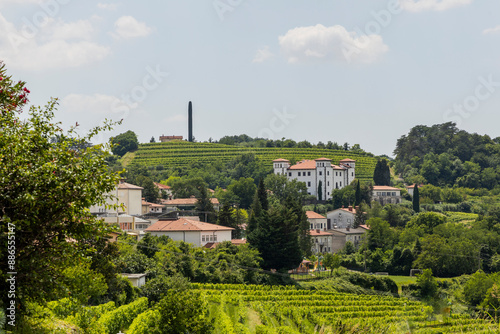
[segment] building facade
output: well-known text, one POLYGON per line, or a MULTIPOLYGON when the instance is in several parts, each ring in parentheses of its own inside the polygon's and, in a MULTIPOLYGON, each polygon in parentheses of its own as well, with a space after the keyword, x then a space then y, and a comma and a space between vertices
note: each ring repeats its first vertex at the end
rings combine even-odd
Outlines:
POLYGON ((313 160, 303 160, 291 166, 289 160, 283 159, 279 159, 273 160, 273 168, 275 174, 286 175, 289 180, 295 179, 306 184, 308 194, 316 196, 319 200, 327 200, 331 198, 334 189, 341 189, 351 183, 355 177, 355 160, 349 159, 344 159, 339 162, 339 165, 333 165, 331 159, 325 158, 321 158, 313 160))
POLYGON ((372 201, 378 201, 381 205, 392 204, 397 204, 401 203, 402 199, 401 193, 401 189, 393 187, 387 186, 373 186, 372 201))

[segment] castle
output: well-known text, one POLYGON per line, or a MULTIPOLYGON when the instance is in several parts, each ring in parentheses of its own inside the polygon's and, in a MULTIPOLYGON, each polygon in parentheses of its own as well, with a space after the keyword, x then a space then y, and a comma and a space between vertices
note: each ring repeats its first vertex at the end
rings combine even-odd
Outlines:
POLYGON ((355 179, 355 160, 349 159, 340 160, 339 165, 334 165, 330 162, 333 160, 326 158, 320 158, 313 160, 303 160, 292 166, 290 165, 290 161, 285 159, 279 159, 273 160, 274 173, 279 174, 286 175, 289 180, 295 179, 306 184, 308 194, 316 196, 319 199, 326 200, 331 198, 333 189, 340 189, 350 184, 355 179), (321 192, 321 197, 319 192, 321 192))

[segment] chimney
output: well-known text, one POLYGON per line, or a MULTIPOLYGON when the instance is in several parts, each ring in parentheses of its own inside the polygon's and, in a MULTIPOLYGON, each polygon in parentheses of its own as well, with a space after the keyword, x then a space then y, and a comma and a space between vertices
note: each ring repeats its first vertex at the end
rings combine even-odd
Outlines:
POLYGON ((349 206, 348 209, 351 213, 353 211, 353 207, 351 206, 349 206))
POLYGON ((315 231, 319 234, 320 233, 320 229, 318 229, 315 231))
POLYGON ((188 108, 188 140, 189 142, 193 142, 192 124, 192 103, 193 102, 189 101, 188 108))
POLYGON ((350 227, 348 225, 346 228, 346 231, 350 231, 350 227))

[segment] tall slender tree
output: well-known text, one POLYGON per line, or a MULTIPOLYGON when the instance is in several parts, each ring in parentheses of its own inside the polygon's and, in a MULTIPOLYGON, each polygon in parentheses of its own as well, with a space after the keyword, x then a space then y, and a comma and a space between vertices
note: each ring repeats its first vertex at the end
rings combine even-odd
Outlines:
POLYGON ((355 206, 359 206, 361 204, 362 198, 360 183, 359 179, 357 182, 355 193, 355 206))
POLYGON ((216 223, 217 218, 213 204, 210 197, 208 195, 207 188, 204 186, 200 186, 198 189, 198 194, 196 204, 196 208, 199 212, 200 221, 211 223, 216 223))
POLYGON ((318 183, 318 200, 321 201, 323 200, 323 191, 322 182, 321 179, 318 183))
POLYGON ((419 211, 420 213, 420 206, 419 193, 419 189, 417 184, 415 184, 414 187, 413 197, 412 201, 413 205, 413 210, 418 213, 419 211))
POLYGON ((375 167, 373 178, 375 185, 384 186, 390 186, 391 184, 391 180, 390 169, 385 158, 377 161, 377 163, 375 167))

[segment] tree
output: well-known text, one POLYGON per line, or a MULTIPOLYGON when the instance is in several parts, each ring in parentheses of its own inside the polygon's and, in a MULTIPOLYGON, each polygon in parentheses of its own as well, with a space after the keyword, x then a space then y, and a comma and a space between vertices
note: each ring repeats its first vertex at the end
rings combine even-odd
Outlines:
POLYGON ((149 202, 156 203, 158 200, 159 194, 159 190, 154 183, 150 178, 145 176, 139 175, 135 180, 136 185, 137 185, 144 188, 142 194, 146 201, 149 202))
POLYGON ((334 255, 330 253, 326 253, 323 259, 323 263, 326 268, 330 268, 330 276, 332 276, 333 272, 333 270, 339 267, 340 267, 341 261, 340 255, 337 253, 334 255))
POLYGON ((239 223, 237 219, 234 219, 234 212, 236 211, 233 207, 231 203, 227 202, 225 202, 222 207, 218 213, 218 215, 217 224, 220 225, 233 228, 235 229, 232 232, 232 239, 236 239, 239 238, 241 233, 239 223))
POLYGON ((188 198, 192 196, 199 197, 199 189, 205 188, 206 189, 207 185, 201 177, 186 177, 178 178, 174 177, 171 181, 169 177, 168 183, 171 187, 172 193, 175 198, 188 198))
POLYGON ((214 207, 210 197, 208 195, 207 188, 204 186, 200 186, 198 189, 198 194, 196 204, 196 208, 199 212, 199 217, 201 222, 216 223, 216 215, 214 207))
POLYGON ((355 200, 355 206, 359 206, 361 203, 361 199, 362 193, 361 195, 360 181, 358 180, 356 185, 355 200))
POLYGON ((323 188, 321 179, 318 183, 318 191, 317 189, 318 195, 318 200, 321 201, 323 200, 323 188))
MULTIPOLYGON (((93 205, 104 203, 109 196, 104 194, 112 193, 119 179, 118 175, 109 171, 105 159, 110 145, 99 145, 77 149, 73 148, 75 142, 88 142, 101 131, 111 129, 112 123, 108 122, 91 130, 89 134, 82 137, 77 136, 74 126, 69 132, 62 131, 61 124, 54 121, 54 111, 58 100, 51 100, 44 108, 31 106, 28 117, 20 118, 19 114, 26 103, 29 91, 23 82, 14 83, 6 73, 4 65, 0 65, 0 155, 1 159, 0 178, 0 259, 0 291, 8 291, 7 278, 11 277, 8 272, 16 271, 16 307, 22 314, 27 300, 40 302, 66 296, 71 287, 64 284, 62 278, 66 268, 72 267, 85 258, 92 257, 91 241, 108 235, 112 228, 98 219, 90 215, 87 208, 93 205), (7 246, 15 244, 15 255, 11 255, 11 264, 15 267, 8 267, 7 246)), ((5 306, 9 301, 5 292, 2 297, 5 306)))
POLYGON ((252 203, 253 198, 257 187, 254 182, 254 178, 246 178, 242 177, 237 180, 233 180, 229 186, 227 187, 227 191, 228 195, 233 194, 239 202, 239 206, 244 209, 248 209, 252 203))
POLYGON ((420 288, 420 295, 425 298, 433 298, 437 295, 438 289, 438 285, 436 280, 432 275, 432 270, 430 269, 424 269, 422 273, 416 275, 417 277, 416 285, 420 288))
POLYGON ((415 184, 414 187, 413 197, 412 202, 413 206, 413 210, 418 213, 419 211, 420 213, 420 202, 419 193, 419 189, 417 184, 415 184))
POLYGON ((377 163, 375 167, 373 178, 375 185, 381 186, 385 185, 386 186, 390 186, 391 184, 391 180, 390 169, 385 158, 377 161, 377 163))
POLYGON ((152 136, 150 140, 150 143, 155 143, 156 141, 154 136, 152 136))
POLYGON ((357 228, 361 225, 364 225, 366 221, 366 215, 361 208, 362 207, 357 207, 356 210, 354 221, 353 228, 357 228))
POLYGON ((297 199, 302 203, 304 199, 307 194, 307 187, 305 182, 301 182, 295 179, 290 180, 284 175, 280 175, 272 173, 265 178, 264 183, 267 190, 268 188, 273 197, 274 196, 283 204, 289 196, 297 199))
POLYGON ((112 152, 118 156, 122 156, 131 151, 137 150, 139 143, 136 134, 130 130, 124 133, 123 133, 111 138, 110 140, 113 145, 112 148, 112 152))

